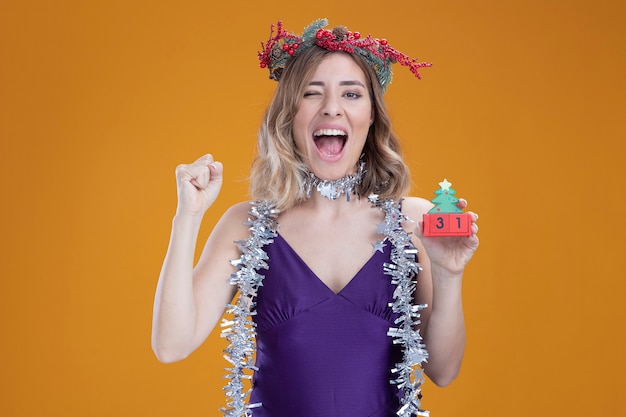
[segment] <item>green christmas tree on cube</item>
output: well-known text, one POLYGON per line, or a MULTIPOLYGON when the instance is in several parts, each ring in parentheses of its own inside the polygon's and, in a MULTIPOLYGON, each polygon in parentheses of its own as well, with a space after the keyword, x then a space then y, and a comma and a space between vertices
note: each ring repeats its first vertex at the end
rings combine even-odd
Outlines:
POLYGON ((423 215, 423 234, 428 237, 445 236, 470 236, 472 219, 470 213, 464 213, 457 205, 459 199, 455 197, 456 191, 451 188, 451 183, 445 179, 439 183, 440 189, 435 191, 436 197, 431 200, 435 205, 433 208, 423 215))
POLYGON ((451 183, 445 179, 439 183, 441 189, 435 190, 436 197, 431 200, 436 205, 428 212, 433 214, 438 213, 459 213, 463 211, 458 208, 457 204, 459 200, 455 197, 456 191, 451 188, 451 183))

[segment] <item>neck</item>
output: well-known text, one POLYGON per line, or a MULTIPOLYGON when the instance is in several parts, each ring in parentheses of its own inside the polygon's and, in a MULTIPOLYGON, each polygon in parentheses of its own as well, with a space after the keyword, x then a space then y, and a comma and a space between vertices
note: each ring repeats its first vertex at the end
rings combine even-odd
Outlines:
POLYGON ((352 194, 356 194, 356 186, 361 183, 365 171, 363 162, 358 164, 356 173, 347 175, 343 177, 333 180, 323 180, 319 178, 313 173, 309 171, 305 181, 305 190, 308 198, 310 197, 313 190, 317 191, 322 197, 332 200, 337 200, 342 194, 346 194, 346 199, 349 203, 352 194))

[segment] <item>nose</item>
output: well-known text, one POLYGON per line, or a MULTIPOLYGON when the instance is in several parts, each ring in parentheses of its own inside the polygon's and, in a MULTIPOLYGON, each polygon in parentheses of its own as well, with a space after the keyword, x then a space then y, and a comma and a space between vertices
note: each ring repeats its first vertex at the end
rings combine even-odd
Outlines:
POLYGON ((335 117, 343 115, 343 110, 339 101, 337 98, 329 95, 325 99, 323 103, 321 108, 321 112, 324 116, 331 117, 335 117))

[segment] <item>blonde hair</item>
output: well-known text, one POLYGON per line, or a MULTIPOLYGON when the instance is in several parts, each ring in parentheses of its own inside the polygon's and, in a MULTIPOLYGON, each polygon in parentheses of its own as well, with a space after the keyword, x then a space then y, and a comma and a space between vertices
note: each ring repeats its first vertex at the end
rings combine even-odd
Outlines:
MULTIPOLYGON (((257 136, 257 154, 252 164, 250 179, 250 194, 253 199, 264 199, 269 201, 282 211, 301 203, 307 198, 304 183, 308 171, 294 142, 292 134, 292 125, 305 89, 318 66, 329 54, 346 52, 332 52, 313 45, 288 62, 283 72, 273 98, 265 114, 257 136)), ((404 196, 410 189, 410 173, 401 155, 401 147, 399 141, 393 132, 383 96, 383 92, 375 73, 366 60, 357 55, 349 54, 365 73, 374 112, 374 122, 370 128, 363 152, 362 160, 365 164, 365 172, 362 183, 355 190, 360 197, 366 197, 373 193, 378 194, 380 199, 390 198, 397 200, 404 196)))

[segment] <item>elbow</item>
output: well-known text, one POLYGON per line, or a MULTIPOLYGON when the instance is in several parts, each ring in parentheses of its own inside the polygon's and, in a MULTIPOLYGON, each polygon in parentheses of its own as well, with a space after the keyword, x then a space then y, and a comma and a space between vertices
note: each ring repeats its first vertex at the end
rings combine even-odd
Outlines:
POLYGON ((438 376, 434 377, 430 376, 429 377, 433 383, 437 386, 441 388, 447 387, 449 385, 456 379, 456 375, 452 375, 454 376, 438 376))
POLYGON ((158 344, 153 341, 152 346, 152 350, 155 356, 159 362, 167 364, 177 362, 183 360, 189 356, 189 352, 186 352, 179 349, 174 349, 165 347, 158 344))
POLYGON ((174 363, 182 360, 185 357, 175 355, 171 355, 162 353, 158 351, 154 351, 156 357, 158 361, 165 364, 174 363))
POLYGON ((434 370, 425 368, 425 370, 428 377, 435 385, 441 388, 447 387, 449 385, 456 379, 460 371, 460 367, 455 367, 451 369, 434 370))

